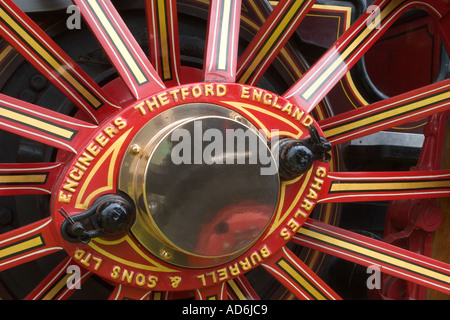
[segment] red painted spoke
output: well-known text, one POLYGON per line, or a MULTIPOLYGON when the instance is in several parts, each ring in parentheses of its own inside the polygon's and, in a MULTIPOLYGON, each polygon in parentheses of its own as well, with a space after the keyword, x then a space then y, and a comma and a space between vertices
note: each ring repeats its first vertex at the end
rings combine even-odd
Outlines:
POLYGON ((66 54, 61 50, 47 34, 24 13, 11 1, 11 0, 1 1, 0 8, 0 35, 12 45, 18 52, 50 81, 78 107, 90 116, 94 121, 98 122, 104 118, 106 114, 115 111, 118 107, 112 105, 105 96, 100 87, 66 54))
POLYGON ((166 292, 154 291, 151 295, 151 300, 170 300, 170 298, 171 292, 165 291, 166 292))
POLYGON ((246 276, 240 276, 236 278, 228 281, 228 294, 232 296, 234 298, 232 299, 243 300, 260 300, 260 298, 254 289, 245 277, 246 276))
POLYGON ((134 287, 117 284, 109 297, 109 300, 149 300, 150 297, 152 292, 150 291, 134 287))
POLYGON ((2 271, 42 257, 62 249, 53 235, 54 230, 50 218, 48 218, 2 234, 0 234, 0 271, 2 271))
POLYGON ((366 201, 383 201, 403 199, 435 198, 440 197, 448 197, 450 193, 450 170, 440 171, 426 171, 420 172, 416 171, 398 172, 333 172, 328 175, 328 180, 322 188, 328 192, 321 195, 319 202, 343 202, 366 201))
POLYGON ((47 276, 25 299, 28 300, 68 300, 77 289, 70 286, 80 286, 80 290, 82 285, 89 278, 92 273, 80 267, 79 281, 73 280, 70 278, 75 274, 68 268, 76 264, 71 258, 67 257, 50 273, 47 276))
POLYGON ((179 41, 177 13, 177 6, 175 0, 166 0, 162 1, 154 0, 147 0, 146 3, 150 53, 151 62, 159 76, 165 83, 170 82, 174 85, 180 85, 180 70, 181 66, 180 62, 179 41))
POLYGON ((413 7, 422 6, 436 14, 432 7, 423 2, 419 2, 411 0, 376 0, 373 5, 380 10, 378 15, 376 11, 368 11, 362 14, 358 19, 330 49, 311 67, 305 75, 284 94, 284 97, 301 106, 306 112, 311 112, 314 108, 367 51, 398 18, 407 10, 413 7))
POLYGON ((195 294, 191 291, 152 291, 151 294, 150 299, 153 300, 181 300, 192 299, 194 295, 195 294))
POLYGON ((324 282, 304 263, 293 253, 284 246, 281 250, 273 255, 270 260, 266 261, 263 265, 272 275, 299 299, 304 300, 340 300, 340 297, 324 282))
POLYGON ((238 82, 255 85, 273 61, 295 31, 316 0, 299 0, 297 1, 283 0, 277 6, 241 56, 238 61, 238 82))
POLYGON ((450 78, 449 79, 391 98, 357 109, 327 119, 319 122, 325 136, 329 142, 335 145, 350 141, 360 137, 396 126, 425 118, 433 114, 445 111, 450 108, 450 78))
POLYGON ((0 196, 30 194, 52 194, 52 189, 56 180, 60 173, 62 168, 63 163, 2 163, 0 166, 0 196))
POLYGON ((215 285, 207 287, 203 287, 195 290, 195 299, 198 300, 227 300, 228 298, 226 281, 215 285))
POLYGON ((293 242, 314 249, 369 267, 375 266, 379 267, 381 272, 395 276, 445 293, 450 294, 450 265, 422 255, 415 253, 381 241, 370 238, 336 227, 311 219, 309 219, 293 238, 293 242))
POLYGON ((79 7, 83 16, 118 72, 136 99, 140 99, 166 88, 160 78, 143 51, 110 1, 108 0, 73 0, 79 7))
POLYGON ((237 57, 240 21, 241 5, 242 0, 212 0, 210 6, 208 24, 208 29, 205 54, 204 65, 203 69, 204 75, 204 81, 220 81, 235 82, 236 76, 237 57))
POLYGON ((56 112, 51 110, 0 94, 0 129, 52 146, 66 150, 75 153, 78 146, 82 139, 92 133, 96 126, 56 112))

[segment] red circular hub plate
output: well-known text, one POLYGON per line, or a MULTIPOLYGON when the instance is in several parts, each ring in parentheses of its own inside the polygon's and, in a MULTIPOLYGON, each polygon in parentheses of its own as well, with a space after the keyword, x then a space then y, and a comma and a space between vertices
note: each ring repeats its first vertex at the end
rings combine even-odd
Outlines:
MULTIPOLYGON (((66 170, 59 183, 58 190, 53 199, 53 221, 58 234, 64 217, 57 211, 62 208, 72 216, 87 210, 100 195, 117 193, 118 178, 122 159, 125 153, 129 152, 130 142, 143 126, 160 113, 183 104, 203 102, 229 108, 253 123, 255 127, 265 132, 270 139, 276 134, 296 139, 303 139, 309 136, 307 127, 314 124, 321 132, 314 120, 299 107, 294 105, 277 95, 259 88, 237 84, 219 83, 199 83, 170 88, 121 110, 108 121, 99 126, 99 130, 87 140, 66 170)), ((130 233, 116 238, 94 238, 87 244, 67 242, 61 235, 60 240, 67 253, 80 265, 107 280, 148 290, 168 291, 173 290, 188 290, 217 284, 243 274, 261 264, 284 246, 302 225, 311 212, 319 197, 323 183, 328 171, 328 164, 316 161, 308 172, 293 180, 280 181, 278 205, 268 226, 260 238, 242 255, 231 261, 219 266, 207 268, 191 268, 179 267, 166 262, 148 252, 130 233)))

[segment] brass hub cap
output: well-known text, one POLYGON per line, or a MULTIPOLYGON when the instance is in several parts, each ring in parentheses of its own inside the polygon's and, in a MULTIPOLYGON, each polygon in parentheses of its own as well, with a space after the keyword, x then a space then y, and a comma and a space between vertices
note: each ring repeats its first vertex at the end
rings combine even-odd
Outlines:
POLYGON ((266 140, 252 124, 229 109, 205 103, 195 103, 181 106, 162 113, 143 127, 130 144, 130 153, 125 155, 121 168, 119 187, 133 197, 138 206, 136 222, 132 228, 133 234, 150 252, 173 264, 188 267, 210 267, 229 261, 241 254, 258 239, 269 223, 277 204, 279 189, 279 179, 275 161, 270 151, 266 140), (265 174, 264 168, 273 171, 265 174))

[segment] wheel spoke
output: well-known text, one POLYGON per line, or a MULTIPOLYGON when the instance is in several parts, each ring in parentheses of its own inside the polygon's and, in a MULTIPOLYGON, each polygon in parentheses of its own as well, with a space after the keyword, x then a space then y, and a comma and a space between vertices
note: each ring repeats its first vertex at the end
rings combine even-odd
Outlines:
POLYGON ((212 0, 210 5, 206 46, 204 64, 203 70, 204 74, 204 81, 220 81, 235 82, 237 61, 238 45, 240 23, 241 5, 242 0, 212 0))
POLYGON ((362 265, 368 267, 376 266, 380 268, 381 272, 395 276, 445 293, 450 294, 450 265, 433 259, 398 247, 381 241, 370 238, 336 227, 311 219, 309 219, 293 238, 294 243, 321 251, 362 265))
POLYGON ((147 290, 140 289, 135 287, 127 286, 121 284, 117 284, 109 297, 109 300, 148 300, 150 297, 152 292, 147 290))
POLYGON ((118 72, 136 99, 140 99, 165 88, 165 86, 143 51, 112 4, 110 0, 74 0, 74 3, 78 5, 83 16, 118 72))
POLYGON ((0 129, 52 146, 76 153, 77 148, 82 139, 92 133, 96 126, 56 112, 1 94, 0 95, 0 129))
POLYGON ((68 300, 77 289, 69 287, 72 285, 77 285, 81 286, 92 274, 92 273, 81 268, 78 282, 72 281, 71 278, 74 273, 68 271, 69 266, 76 264, 71 258, 68 257, 60 263, 52 272, 48 274, 46 278, 42 281, 39 284, 24 300, 68 300))
POLYGON ((329 142, 335 145, 339 144, 377 132, 425 118, 433 114, 445 111, 450 108, 450 78, 449 79, 391 98, 343 113, 337 116, 329 118, 319 122, 325 136, 329 142))
POLYGON ((161 1, 155 0, 147 0, 146 3, 148 30, 149 35, 150 53, 151 62, 159 76, 165 82, 173 81, 173 85, 180 85, 180 70, 181 66, 180 61, 179 43, 178 24, 176 0, 170 0, 161 1))
POLYGON ((30 194, 51 194, 54 184, 62 169, 62 163, 2 163, 0 166, 0 196, 30 194))
POLYGON ((366 201, 385 201, 403 199, 414 199, 427 198, 448 197, 450 193, 450 170, 443 170, 441 171, 425 171, 421 172, 417 171, 397 172, 335 172, 328 175, 329 180, 324 185, 323 190, 327 190, 327 194, 322 194, 319 202, 343 202, 366 201))
POLYGON ((284 247, 278 253, 274 254, 270 260, 263 264, 264 267, 300 300, 340 300, 340 297, 324 282, 305 264, 294 254, 290 250, 284 247))
POLYGON ((308 113, 312 111, 315 107, 341 79, 357 62, 364 54, 401 15, 408 9, 414 6, 421 5, 410 0, 396 0, 392 1, 382 0, 378 0, 374 2, 373 7, 378 8, 380 13, 368 11, 362 14, 357 20, 329 50, 311 67, 305 75, 284 94, 284 97, 301 106, 308 113))
POLYGON ((195 299, 198 300, 226 300, 228 299, 227 288, 226 282, 222 282, 222 283, 215 285, 207 287, 203 287, 195 290, 195 299))
POLYGON ((256 292, 248 281, 244 276, 240 276, 232 280, 228 281, 228 293, 234 296, 239 300, 260 300, 260 298, 256 292))
POLYGON ((255 85, 273 61, 295 31, 316 0, 301 0, 297 1, 283 0, 276 7, 265 23, 263 25, 239 59, 238 62, 238 82, 255 85))
POLYGON ((51 224, 51 218, 45 219, 0 235, 0 271, 2 271, 39 258, 60 250, 62 249, 53 235, 53 227, 51 224))
POLYGON ((78 107, 86 113, 96 122, 101 121, 109 113, 115 111, 118 107, 109 102, 101 88, 66 54, 60 49, 48 35, 10 0, 0 3, 0 35, 12 45, 18 52, 50 81, 78 107))

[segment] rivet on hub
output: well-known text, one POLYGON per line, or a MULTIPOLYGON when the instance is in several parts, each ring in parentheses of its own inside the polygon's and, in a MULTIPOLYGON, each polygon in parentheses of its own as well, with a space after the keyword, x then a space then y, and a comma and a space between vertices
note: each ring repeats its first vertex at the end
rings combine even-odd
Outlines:
POLYGON ((160 253, 161 257, 165 260, 171 260, 172 256, 172 255, 171 251, 170 251, 166 249, 161 249, 160 253))
POLYGON ((140 153, 141 149, 141 147, 139 145, 135 144, 130 147, 130 152, 131 154, 135 154, 136 155, 140 153))

